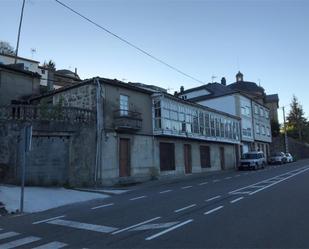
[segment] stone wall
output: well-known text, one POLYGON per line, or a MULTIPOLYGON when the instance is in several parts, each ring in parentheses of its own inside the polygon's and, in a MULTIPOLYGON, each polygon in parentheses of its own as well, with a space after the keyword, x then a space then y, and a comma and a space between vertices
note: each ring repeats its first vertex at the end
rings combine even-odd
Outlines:
MULTIPOLYGON (((33 122, 32 150, 28 153, 26 163, 26 184, 43 186, 50 185, 60 185, 81 186, 93 184, 93 170, 95 163, 95 153, 96 149, 95 130, 91 125, 83 125, 79 124, 71 125, 61 123, 49 122, 33 122)), ((25 122, 9 121, 0 121, 0 165, 9 169, 5 179, 8 183, 20 183, 21 168, 24 149, 22 138, 23 127, 25 126, 25 122)))

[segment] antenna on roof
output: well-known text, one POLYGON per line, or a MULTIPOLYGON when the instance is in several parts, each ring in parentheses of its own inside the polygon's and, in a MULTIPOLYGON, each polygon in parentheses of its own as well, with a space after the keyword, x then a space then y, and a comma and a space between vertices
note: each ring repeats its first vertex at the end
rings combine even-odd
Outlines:
POLYGON ((35 48, 31 48, 31 58, 33 59, 35 53, 37 52, 35 48))
POLYGON ((212 82, 213 83, 214 83, 214 79, 216 79, 218 77, 213 75, 211 78, 212 82))
POLYGON ((258 83, 261 88, 261 81, 262 80, 258 79, 258 83))

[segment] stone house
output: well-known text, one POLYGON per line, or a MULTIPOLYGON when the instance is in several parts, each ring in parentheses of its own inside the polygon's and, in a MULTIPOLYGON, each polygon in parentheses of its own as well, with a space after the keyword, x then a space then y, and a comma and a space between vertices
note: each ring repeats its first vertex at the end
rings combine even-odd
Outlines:
POLYGON ((192 173, 232 168, 236 168, 239 151, 240 135, 240 121, 238 117, 177 98, 152 87, 143 87, 115 80, 100 78, 93 78, 74 85, 58 89, 52 92, 30 99, 34 103, 44 102, 56 105, 60 103, 64 106, 77 107, 95 111, 97 116, 96 131, 96 156, 94 168, 94 182, 101 184, 109 185, 121 182, 140 181, 159 176, 192 173))

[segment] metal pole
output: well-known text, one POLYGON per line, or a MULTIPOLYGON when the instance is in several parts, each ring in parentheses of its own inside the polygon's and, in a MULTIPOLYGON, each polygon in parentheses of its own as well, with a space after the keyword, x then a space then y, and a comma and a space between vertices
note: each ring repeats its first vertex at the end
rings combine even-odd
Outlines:
POLYGON ((15 58, 15 62, 14 62, 16 65, 17 61, 18 54, 19 44, 20 37, 22 22, 23 18, 23 14, 24 10, 25 0, 23 0, 22 9, 21 8, 20 22, 19 24, 18 35, 16 49, 15 58))
POLYGON ((288 145, 287 131, 286 128, 285 112, 285 110, 284 105, 282 108, 283 112, 284 129, 285 145, 285 153, 288 153, 289 152, 288 145))
POLYGON ((20 212, 23 213, 24 205, 24 192, 25 180, 26 156, 26 127, 24 127, 22 137, 22 157, 21 180, 21 189, 20 206, 20 212))

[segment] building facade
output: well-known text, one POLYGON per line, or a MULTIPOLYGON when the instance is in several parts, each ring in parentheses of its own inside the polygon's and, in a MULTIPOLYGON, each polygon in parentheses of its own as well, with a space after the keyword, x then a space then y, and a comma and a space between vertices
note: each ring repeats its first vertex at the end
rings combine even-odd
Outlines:
POLYGON ((109 185, 119 182, 145 180, 154 177, 236 168, 239 151, 240 137, 240 119, 236 116, 182 100, 171 95, 145 87, 140 87, 114 80, 99 78, 94 78, 66 88, 56 90, 39 97, 31 99, 33 103, 45 101, 57 106, 58 102, 64 106, 77 107, 96 111, 97 115, 97 144, 96 165, 94 165, 94 177, 96 182, 109 185))

